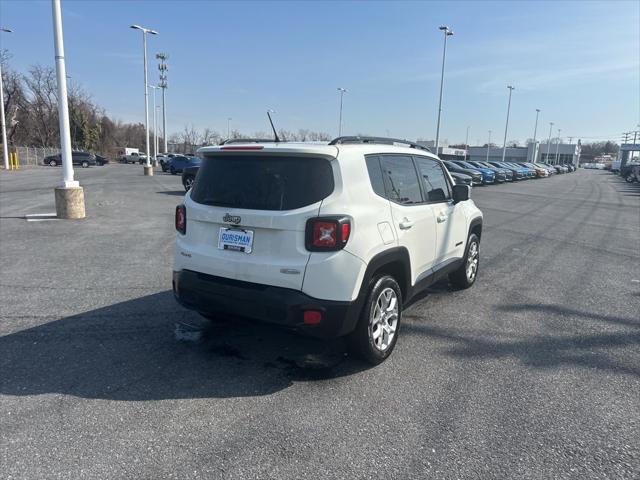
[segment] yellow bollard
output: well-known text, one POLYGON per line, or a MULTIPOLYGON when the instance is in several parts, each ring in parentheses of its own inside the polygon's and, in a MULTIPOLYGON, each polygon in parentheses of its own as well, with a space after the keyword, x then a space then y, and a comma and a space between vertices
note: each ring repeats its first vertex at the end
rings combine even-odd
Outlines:
POLYGON ((14 152, 14 158, 16 170, 18 170, 20 168, 19 159, 17 152, 14 152))
POLYGON ((14 165, 13 152, 10 152, 9 155, 10 170, 14 170, 14 165))

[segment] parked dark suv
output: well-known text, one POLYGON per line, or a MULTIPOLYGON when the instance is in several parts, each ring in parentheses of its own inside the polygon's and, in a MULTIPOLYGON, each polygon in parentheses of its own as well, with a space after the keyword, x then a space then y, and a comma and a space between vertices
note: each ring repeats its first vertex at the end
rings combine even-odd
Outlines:
MULTIPOLYGON (((95 166, 96 164, 96 156, 93 154, 88 152, 74 151, 72 154, 72 161, 73 165, 79 165, 83 168, 87 168, 92 165, 95 166)), ((55 166, 62 165, 61 154, 46 156, 43 161, 43 165, 55 166)))

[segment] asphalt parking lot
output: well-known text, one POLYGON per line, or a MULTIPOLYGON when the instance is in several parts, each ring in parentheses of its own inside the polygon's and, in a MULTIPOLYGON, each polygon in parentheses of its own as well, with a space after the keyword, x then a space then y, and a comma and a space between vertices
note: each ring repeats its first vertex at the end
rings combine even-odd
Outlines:
POLYGON ((640 188, 603 171, 585 171, 519 183, 473 188, 472 196, 485 215, 479 280, 470 291, 454 291, 440 283, 406 311, 396 351, 388 361, 373 369, 345 355, 342 342, 320 343, 270 328, 238 321, 226 326, 212 326, 176 304, 172 297, 173 211, 183 193, 179 178, 159 173, 147 179, 135 165, 113 165, 75 170, 86 192, 87 220, 26 222, 24 214, 53 212, 53 187, 63 175, 60 168, 37 168, 0 174, 0 477, 7 478, 448 478, 639 478, 640 463, 640 188))

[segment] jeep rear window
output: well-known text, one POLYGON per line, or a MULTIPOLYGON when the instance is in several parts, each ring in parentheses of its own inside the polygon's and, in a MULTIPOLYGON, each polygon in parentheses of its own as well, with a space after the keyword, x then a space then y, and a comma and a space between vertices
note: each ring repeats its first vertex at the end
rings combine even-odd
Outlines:
POLYGON ((325 198, 333 192, 334 188, 333 172, 329 161, 323 158, 308 156, 287 156, 263 154, 251 155, 222 154, 205 156, 194 186, 191 192, 191 199, 198 203, 215 206, 263 210, 290 210, 313 204, 325 198))

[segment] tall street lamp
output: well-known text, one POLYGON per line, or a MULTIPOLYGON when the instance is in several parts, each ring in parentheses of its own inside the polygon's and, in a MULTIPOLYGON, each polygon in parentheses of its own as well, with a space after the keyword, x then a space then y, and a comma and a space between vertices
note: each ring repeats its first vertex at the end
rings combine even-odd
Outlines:
POLYGON ((60 0, 52 0, 52 9, 55 57, 58 103, 59 130, 61 143, 61 154, 63 166, 63 183, 54 189, 55 197, 56 213, 59 218, 72 219, 85 217, 84 193, 78 182, 74 180, 74 172, 72 162, 72 153, 69 122, 66 73, 61 9, 60 0))
MULTIPOLYGON (((5 170, 9 170, 8 149, 6 131, 6 121, 4 107, 4 100, 2 80, 1 64, 0 66, 0 116, 2 135, 3 161, 5 170)), ((0 32, 10 33, 13 31, 7 28, 0 27, 0 32)))
POLYGON ((486 160, 488 163, 489 159, 489 153, 491 142, 491 136, 492 130, 488 130, 489 136, 487 145, 486 160))
POLYGON ((344 94, 348 92, 348 90, 344 88, 338 86, 337 90, 340 94, 340 99, 339 120, 339 124, 338 137, 342 136, 342 122, 343 102, 343 98, 344 94))
POLYGON ((552 130, 554 123, 552 122, 550 122, 550 127, 548 140, 547 144, 546 155, 546 161, 549 162, 550 160, 550 145, 552 130))
POLYGON ((510 110, 512 91, 516 88, 508 84, 507 88, 509 89, 509 96, 507 113, 504 138, 503 145, 502 163, 503 162, 505 161, 506 149, 506 141, 508 129, 510 110))
POLYGON ((439 29, 443 32, 444 36, 444 42, 442 63, 441 80, 440 86, 439 101, 437 123, 435 145, 435 151, 436 155, 438 154, 439 142, 440 124, 442 107, 443 85, 446 54, 447 38, 449 36, 453 36, 454 32, 450 30, 448 26, 440 26, 439 29))
POLYGON ((154 140, 154 166, 158 165, 157 164, 158 148, 158 136, 157 121, 156 98, 156 91, 162 87, 153 85, 148 85, 148 87, 153 89, 153 118, 154 140))
POLYGON ((537 130, 538 120, 539 114, 541 110, 540 109, 536 109, 536 117, 534 130, 533 139, 533 152, 531 161, 535 162, 537 160, 536 149, 537 151, 536 144, 536 140, 537 130))
POLYGON ((140 30, 143 36, 144 78, 144 88, 145 110, 146 149, 146 163, 144 167, 144 174, 147 176, 153 176, 153 170, 150 161, 150 147, 148 113, 148 87, 147 89, 148 81, 147 58, 147 34, 157 35, 158 32, 135 24, 130 26, 130 28, 140 30))
POLYGON ((556 166, 559 162, 558 162, 559 144, 561 139, 560 138, 561 129, 558 129, 558 138, 556 144, 555 162, 556 166))

